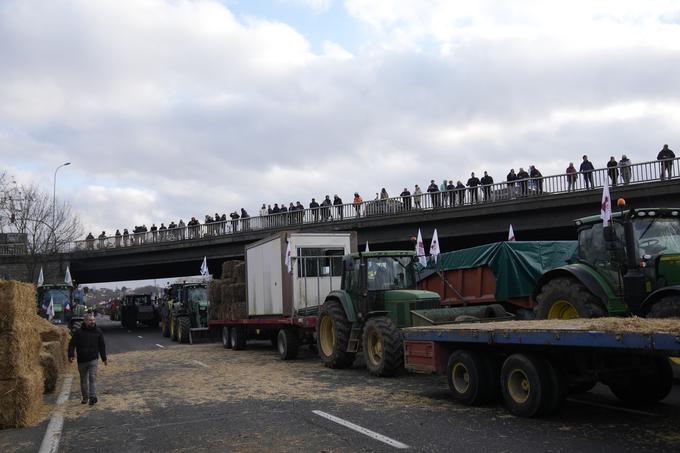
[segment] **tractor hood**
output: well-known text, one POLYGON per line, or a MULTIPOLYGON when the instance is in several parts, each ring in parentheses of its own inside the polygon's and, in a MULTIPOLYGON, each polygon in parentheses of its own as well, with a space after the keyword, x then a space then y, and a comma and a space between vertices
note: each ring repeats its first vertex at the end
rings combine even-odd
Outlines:
POLYGON ((659 257, 658 266, 658 273, 659 277, 665 280, 667 285, 680 285, 680 254, 676 253, 672 254, 664 254, 659 257))

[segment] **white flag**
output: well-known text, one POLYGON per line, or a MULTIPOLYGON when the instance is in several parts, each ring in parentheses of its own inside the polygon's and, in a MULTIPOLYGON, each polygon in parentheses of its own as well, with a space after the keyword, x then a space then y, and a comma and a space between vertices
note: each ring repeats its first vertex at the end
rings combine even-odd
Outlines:
POLYGON ((38 276, 37 286, 41 286, 44 284, 44 280, 43 269, 41 266, 40 270, 39 277, 38 276))
POLYGON ((368 240, 365 245, 365 251, 363 252, 370 252, 368 240))
POLYGON ((608 181, 605 176, 604 181, 601 205, 601 217, 603 221, 603 227, 609 226, 610 221, 612 212, 611 209, 611 200, 609 190, 608 181))
POLYGON ((204 259, 201 266, 200 271, 200 275, 202 275, 204 277, 208 277, 209 275, 209 271, 207 263, 207 257, 204 256, 204 259))
POLYGON ((431 243, 430 250, 430 254, 433 258, 435 263, 436 263, 441 252, 439 243, 438 238, 437 230, 435 228, 431 243))
POLYGON ((288 241, 287 247, 285 261, 285 263, 287 267, 287 271, 291 274, 293 269, 292 262, 292 254, 290 244, 288 241))
POLYGON ((510 224, 509 228, 508 237, 508 241, 516 241, 515 236, 512 224, 510 224))
POLYGON ((67 266, 67 269, 66 269, 64 282, 69 285, 72 286, 73 284, 70 272, 69 266, 67 266))
POLYGON ((417 237, 416 250, 415 250, 418 260, 423 267, 426 267, 427 265, 424 246, 420 229, 419 228, 417 237))
POLYGON ((49 305, 47 309, 48 320, 50 320, 50 321, 54 318, 55 314, 54 307, 53 297, 51 297, 49 305))

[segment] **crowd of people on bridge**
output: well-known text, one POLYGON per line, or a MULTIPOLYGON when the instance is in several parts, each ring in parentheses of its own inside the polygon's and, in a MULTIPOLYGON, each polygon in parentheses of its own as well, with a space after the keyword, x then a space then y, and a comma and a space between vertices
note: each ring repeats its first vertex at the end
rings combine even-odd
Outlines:
MULTIPOLYGON (((328 194, 319 202, 313 197, 307 211, 300 201, 287 203, 262 204, 257 218, 251 219, 245 208, 226 214, 205 215, 203 225, 193 216, 186 224, 181 218, 177 224, 172 220, 167 226, 162 222, 158 228, 154 222, 148 230, 146 225, 136 226, 130 234, 126 228, 122 233, 118 229, 111 238, 103 230, 96 240, 92 233, 87 234, 85 248, 93 250, 97 241, 97 248, 122 247, 152 243, 223 235, 253 229, 266 229, 313 222, 324 222, 343 219, 347 216, 357 217, 424 209, 433 209, 491 202, 495 199, 510 199, 544 194, 544 177, 534 165, 530 165, 527 172, 522 166, 516 173, 512 167, 502 183, 495 183, 493 177, 485 171, 480 179, 472 172, 466 183, 445 179, 439 184, 431 180, 424 193, 416 183, 412 193, 405 187, 398 197, 391 198, 384 187, 376 193, 374 200, 364 201, 359 193, 355 192, 351 203, 345 204, 337 193, 332 200, 328 194)), ((591 190, 595 188, 594 175, 596 168, 584 154, 578 170, 571 161, 562 177, 566 179, 566 192, 576 191, 580 174, 584 190, 591 190)), ((610 186, 627 185, 632 181, 632 162, 624 153, 618 161, 613 155, 605 166, 610 186)), ((656 157, 660 164, 659 179, 663 180, 672 178, 675 155, 666 143, 656 157)))

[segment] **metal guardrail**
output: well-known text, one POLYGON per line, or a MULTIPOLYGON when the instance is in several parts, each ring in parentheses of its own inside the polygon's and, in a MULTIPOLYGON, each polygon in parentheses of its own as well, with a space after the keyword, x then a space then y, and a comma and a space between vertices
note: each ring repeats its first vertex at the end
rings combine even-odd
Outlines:
POLYGON ((666 161, 651 161, 631 165, 624 175, 625 169, 617 169, 618 176, 612 181, 607 168, 595 169, 592 173, 592 182, 586 190, 585 174, 577 173, 576 180, 570 184, 566 174, 554 175, 507 182, 443 192, 438 192, 368 201, 358 204, 348 203, 247 218, 222 221, 194 226, 141 233, 131 233, 128 237, 114 236, 77 241, 65 245, 65 252, 99 251, 180 241, 185 241, 248 233, 254 230, 274 230, 306 224, 314 224, 343 221, 349 219, 365 218, 442 209, 454 209, 461 206, 480 205, 495 202, 540 197, 601 188, 608 177, 610 187, 642 184, 677 177, 680 173, 680 157, 666 161))

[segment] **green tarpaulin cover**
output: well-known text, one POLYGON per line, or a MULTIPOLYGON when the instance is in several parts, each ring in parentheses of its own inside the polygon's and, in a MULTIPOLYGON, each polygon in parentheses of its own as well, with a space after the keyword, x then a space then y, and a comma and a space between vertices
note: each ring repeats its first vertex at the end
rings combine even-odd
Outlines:
POLYGON ((576 255, 578 241, 513 241, 511 242, 500 242, 441 254, 436 265, 431 261, 421 273, 421 278, 431 275, 437 268, 441 273, 449 270, 473 268, 486 265, 492 270, 496 279, 496 299, 500 301, 515 297, 525 297, 531 294, 537 280, 547 271, 564 265, 576 255))

